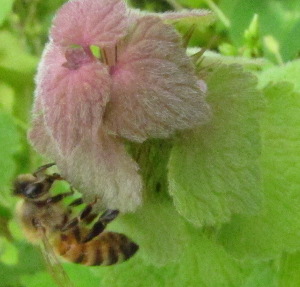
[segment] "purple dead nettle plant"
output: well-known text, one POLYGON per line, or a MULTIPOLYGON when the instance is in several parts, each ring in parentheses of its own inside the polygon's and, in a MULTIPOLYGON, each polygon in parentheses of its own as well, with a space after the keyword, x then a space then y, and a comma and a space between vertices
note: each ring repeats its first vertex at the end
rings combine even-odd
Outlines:
MULTIPOLYGON (((166 19, 186 17, 188 13, 177 14, 171 13, 156 15, 147 15, 128 9, 122 0, 75 0, 67 3, 59 10, 54 20, 50 33, 50 39, 43 54, 36 78, 36 88, 32 127, 28 137, 35 148, 44 155, 55 161, 62 174, 75 187, 82 191, 87 199, 92 200, 98 196, 103 207, 117 209, 124 212, 135 210, 142 202, 142 182, 137 163, 127 154, 123 141, 127 140, 140 143, 149 138, 167 138, 177 130, 189 129, 207 122, 210 114, 203 89, 203 82, 197 78, 193 65, 182 44, 180 37, 173 27, 165 23, 166 19), (95 56, 90 47, 98 47, 102 56, 95 56)), ((202 17, 206 12, 192 11, 191 16, 202 17)))

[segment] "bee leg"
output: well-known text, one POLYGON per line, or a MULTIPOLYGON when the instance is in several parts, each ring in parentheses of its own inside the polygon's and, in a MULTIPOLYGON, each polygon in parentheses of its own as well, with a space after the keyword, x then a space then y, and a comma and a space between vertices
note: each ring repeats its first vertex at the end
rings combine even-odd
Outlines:
POLYGON ((79 221, 78 217, 77 217, 73 218, 73 219, 69 221, 60 228, 61 231, 64 232, 66 231, 74 228, 77 227, 80 221, 79 221))
MULTIPOLYGON (((86 217, 82 219, 85 223, 90 224, 97 216, 98 218, 98 214, 96 213, 90 213, 90 214, 86 216, 86 217)), ((76 199, 67 206, 72 207, 78 206, 84 203, 83 199, 81 198, 77 198, 79 199, 76 199)))
POLYGON ((61 175, 57 173, 53 173, 52 175, 47 175, 46 180, 53 183, 54 181, 59 180, 64 180, 64 179, 61 175))
MULTIPOLYGON (((82 219, 85 223, 89 224, 90 223, 97 217, 98 217, 98 214, 96 213, 90 213, 90 214, 86 216, 86 217, 82 219)), ((83 199, 82 198, 78 198, 73 201, 67 206, 72 207, 78 206, 84 203, 83 199)))
POLYGON ((82 198, 77 198, 79 199, 76 199, 69 204, 69 207, 74 207, 80 205, 84 203, 82 198))
POLYGON ((100 219, 103 223, 107 224, 114 220, 117 216, 118 216, 119 212, 118 210, 113 210, 109 209, 107 210, 101 215, 100 219))
POLYGON ((56 196, 51 197, 46 200, 46 204, 54 204, 60 201, 66 197, 70 196, 74 194, 74 191, 72 190, 69 192, 68 192, 56 195, 56 196))
POLYGON ((88 219, 91 214, 92 209, 93 205, 97 202, 97 197, 93 202, 86 206, 83 210, 79 215, 79 216, 74 218, 65 224, 61 229, 62 231, 66 231, 75 227, 79 224, 79 222, 83 221, 87 219, 88 219))
POLYGON ((39 175, 44 173, 47 169, 56 164, 54 163, 50 163, 46 164, 38 168, 33 174, 34 176, 38 177, 39 175))
POLYGON ((95 200, 91 203, 86 206, 84 210, 80 213, 79 217, 80 221, 84 220, 89 217, 92 211, 93 205, 97 202, 97 198, 95 198, 95 200))
POLYGON ((45 174, 45 171, 52 166, 56 164, 54 163, 50 163, 45 165, 44 165, 38 168, 33 174, 38 180, 44 180, 42 181, 49 183, 47 184, 52 184, 54 181, 59 180, 64 180, 64 179, 60 174, 56 173, 54 173, 50 175, 45 174))
POLYGON ((81 242, 84 243, 90 241, 101 233, 102 233, 108 223, 115 219, 119 213, 119 211, 117 210, 108 210, 102 214, 98 220, 93 226, 88 234, 81 242))
POLYGON ((79 226, 76 226, 73 231, 73 233, 75 237, 77 242, 81 242, 81 234, 79 226))
POLYGON ((92 213, 84 219, 84 221, 86 224, 90 224, 94 219, 98 217, 98 214, 96 213, 92 213))

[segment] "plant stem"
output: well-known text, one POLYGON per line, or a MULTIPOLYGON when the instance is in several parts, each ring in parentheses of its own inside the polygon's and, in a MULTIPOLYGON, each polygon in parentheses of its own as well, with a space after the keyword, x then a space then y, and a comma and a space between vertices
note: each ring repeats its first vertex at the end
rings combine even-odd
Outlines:
POLYGON ((227 29, 228 28, 231 26, 231 25, 230 21, 219 7, 211 0, 205 0, 206 3, 209 7, 217 16, 227 29))

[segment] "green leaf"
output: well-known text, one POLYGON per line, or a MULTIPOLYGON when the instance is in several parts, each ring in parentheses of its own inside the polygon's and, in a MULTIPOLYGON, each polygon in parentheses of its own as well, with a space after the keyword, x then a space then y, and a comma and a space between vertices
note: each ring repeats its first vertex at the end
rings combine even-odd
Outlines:
POLYGON ((33 81, 33 75, 35 71, 38 59, 26 52, 26 48, 22 46, 21 41, 12 34, 6 31, 0 31, 0 77, 2 81, 9 83, 13 85, 27 84, 33 81))
MULTIPOLYGON (((143 261, 140 257, 134 257, 129 261, 119 265, 113 266, 108 269, 99 269, 99 273, 103 280, 103 286, 112 287, 146 287, 150 286, 161 287, 179 287, 186 286, 213 287, 220 286, 224 287, 228 286, 233 287, 237 286, 240 287, 243 277, 239 264, 222 249, 222 247, 210 240, 199 231, 194 228, 187 228, 186 231, 188 238, 184 245, 180 247, 184 253, 178 262, 169 264, 163 267, 151 266, 147 261, 143 261)), ((167 256, 169 255, 166 250, 161 247, 160 252, 167 256)), ((177 235, 182 237, 182 234, 177 235)))
POLYGON ((11 211, 10 209, 5 207, 1 205, 0 206, 0 222, 1 220, 0 226, 1 224, 0 230, 0 235, 1 233, 1 229, 2 231, 1 227, 7 226, 7 220, 11 218, 11 211))
POLYGON ((184 219, 178 215, 167 192, 167 164, 171 146, 169 141, 159 140, 149 140, 141 144, 130 143, 128 147, 131 154, 138 163, 140 167, 140 173, 143 177, 144 187, 143 193, 144 203, 134 214, 127 214, 120 217, 108 226, 110 230, 120 232, 125 234, 137 243, 141 247, 136 257, 141 257, 152 264, 159 265, 164 265, 172 261, 179 261, 182 254, 182 246, 186 240, 184 219))
POLYGON ((97 269, 102 268, 106 268, 104 267, 95 267, 95 268, 88 266, 84 266, 79 264, 75 264, 71 263, 72 264, 63 264, 63 266, 69 276, 71 281, 74 282, 75 287, 82 287, 86 286, 91 287, 98 287, 103 286, 99 283, 101 282, 101 278, 98 274, 97 269))
POLYGON ((14 91, 12 87, 6 84, 2 83, 0 83, 0 109, 6 112, 11 114, 13 110, 14 98, 14 91))
POLYGON ((147 201, 144 204, 142 208, 133 214, 124 215, 123 217, 118 218, 118 220, 110 225, 109 229, 123 233, 128 236, 141 247, 136 256, 141 257, 146 261, 153 264, 161 266, 171 261, 179 261, 182 254, 182 245, 184 244, 186 237, 184 232, 185 228, 184 220, 177 213, 171 201, 164 196, 157 195, 155 200, 147 201))
POLYGON ((268 69, 264 70, 264 72, 259 74, 259 87, 261 88, 266 87, 268 83, 272 82, 274 83, 282 81, 287 81, 294 84, 295 88, 295 91, 300 92, 300 60, 295 60, 279 67, 277 66, 271 67, 268 69))
POLYGON ((44 287, 58 287, 54 282, 51 277, 49 273, 45 272, 37 272, 34 274, 29 274, 21 275, 21 281, 24 286, 29 287, 37 287, 35 286, 44 287))
POLYGON ((1 26, 9 13, 11 12, 14 1, 15 0, 0 0, 0 8, 1 6, 0 13, 0 26, 1 26))
POLYGON ((229 0, 220 0, 220 9, 231 19, 231 26, 229 30, 229 34, 236 45, 241 45, 243 41, 243 33, 251 21, 254 14, 258 14, 259 18, 261 34, 262 36, 271 35, 279 41, 282 55, 285 60, 295 58, 300 49, 300 16, 299 12, 300 6, 300 2, 292 0, 281 1, 273 0, 253 0, 249 1, 229 0))
POLYGON ((20 137, 19 133, 11 116, 4 113, 0 109, 0 156, 1 160, 0 171, 0 180, 1 184, 0 193, 0 204, 8 206, 12 203, 11 188, 11 183, 15 174, 16 166, 14 156, 20 149, 20 137))
POLYGON ((0 273, 1 283, 1 287, 20 287, 22 286, 20 280, 19 275, 16 271, 13 266, 8 266, 0 262, 0 273))
POLYGON ((194 25, 196 29, 202 30, 215 22, 216 18, 215 14, 212 12, 208 10, 200 10, 203 12, 201 13, 197 10, 195 10, 199 12, 194 14, 188 10, 181 10, 183 11, 178 11, 176 15, 177 17, 173 19, 168 17, 165 21, 169 23, 177 23, 181 25, 189 28, 193 25, 194 25))
MULTIPOLYGON (((206 1, 204 0, 174 0, 174 2, 177 2, 181 4, 185 7, 190 8, 198 8, 203 7, 203 3, 204 5, 206 1)), ((169 1, 172 2, 172 1, 173 0, 169 1)))
POLYGON ((250 274, 247 275, 245 281, 241 287, 278 287, 277 282, 277 274, 275 269, 272 265, 272 262, 257 262, 250 264, 252 265, 250 269, 250 274))
POLYGON ((300 235, 300 192, 300 161, 299 157, 300 153, 300 93, 294 92, 292 83, 285 82, 268 85, 264 90, 267 105, 262 125, 263 140, 262 159, 262 169, 264 185, 265 202, 263 210, 259 215, 249 218, 241 216, 236 216, 230 224, 224 226, 220 234, 220 238, 226 248, 239 257, 252 257, 262 259, 275 257, 279 252, 300 250, 300 245, 299 241, 300 235))
MULTIPOLYGON (((258 58, 256 59, 243 57, 241 56, 224 56, 218 53, 210 51, 205 51, 202 64, 206 66, 213 66, 220 63, 229 65, 230 64, 236 64, 240 65, 246 69, 247 70, 260 71, 266 68, 274 65, 270 62, 263 58, 258 58)), ((194 55, 201 50, 200 49, 190 48, 186 51, 190 56, 194 55)), ((229 49, 233 48, 233 46, 232 45, 229 49)))
MULTIPOLYGON (((12 266, 4 264, 0 261, 0 269, 1 287, 16 287, 27 286, 26 284, 24 285, 21 284, 21 280, 23 275, 28 274, 30 278, 34 273, 38 272, 42 269, 43 265, 41 261, 39 256, 37 256, 36 250, 30 245, 25 244, 21 242, 16 242, 15 246, 18 247, 19 254, 18 259, 19 257, 18 263, 12 266)), ((40 286, 39 284, 35 286, 40 286)))
POLYGON ((15 241, 14 243, 18 250, 19 258, 18 262, 14 267, 16 273, 19 274, 33 274, 40 271, 44 271, 46 266, 45 263, 44 258, 42 258, 41 253, 38 246, 34 246, 24 241, 15 241))
MULTIPOLYGON (((101 286, 100 283, 100 277, 94 274, 97 272, 93 272, 93 268, 80 265, 72 264, 62 264, 63 267, 67 273, 69 277, 71 282, 77 287, 86 287, 84 286, 93 287, 97 287, 101 286)), ((35 287, 37 286, 42 287, 61 287, 57 285, 49 273, 45 271, 40 271, 33 274, 27 274, 21 276, 21 281, 25 287, 35 287)), ((65 284, 62 281, 61 284, 65 284)))
POLYGON ((169 162, 169 189, 177 209, 183 216, 195 225, 213 225, 217 223, 228 221, 233 213, 252 214, 259 210, 261 202, 261 188, 259 164, 260 146, 260 138, 258 120, 262 104, 261 95, 256 89, 256 79, 250 74, 243 71, 240 66, 234 65, 227 66, 221 65, 214 70, 207 78, 208 92, 207 100, 211 105, 213 116, 210 123, 190 132, 185 133, 174 145, 169 162))
POLYGON ((160 0, 156 1, 142 0, 128 0, 126 1, 131 7, 135 7, 142 10, 142 11, 146 10, 155 12, 167 11, 171 10, 171 6, 169 3, 175 0, 160 0))
POLYGON ((13 265, 17 263, 18 259, 18 253, 16 247, 4 237, 0 237, 0 261, 5 264, 9 265, 13 265))
POLYGON ((295 252, 297 253, 289 254, 284 254, 281 259, 280 265, 279 276, 279 282, 278 287, 296 287, 300 286, 300 252, 295 252))

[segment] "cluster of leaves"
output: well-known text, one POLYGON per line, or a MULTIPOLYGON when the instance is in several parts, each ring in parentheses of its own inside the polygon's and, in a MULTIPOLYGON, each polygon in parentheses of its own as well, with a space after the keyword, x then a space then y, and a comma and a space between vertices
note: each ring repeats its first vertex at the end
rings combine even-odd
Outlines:
MULTIPOLYGON (((136 1, 130 0, 131 5, 153 11, 164 9, 199 8, 209 8, 214 10, 219 19, 215 25, 203 30, 199 23, 190 42, 195 47, 203 46, 218 50, 222 54, 206 53, 198 65, 208 87, 208 101, 212 107, 213 117, 211 122, 197 129, 182 133, 171 141, 151 140, 141 145, 129 146, 130 151, 140 165, 146 188, 144 206, 135 213, 122 216, 110 228, 130 235, 141 247, 139 253, 127 263, 107 268, 89 268, 72 264, 65 264, 66 271, 77 286, 203 286, 207 287, 224 286, 251 287, 300 286, 300 162, 298 158, 300 154, 300 61, 296 59, 299 52, 300 4, 298 0, 281 1, 277 0, 221 0, 217 1, 203 0, 136 1)), ((27 144, 26 133, 28 127, 34 86, 33 81, 35 70, 46 39, 51 19, 63 0, 47 1, 1 0, 0 23, 0 178, 1 182, 0 199, 0 272, 1 286, 8 287, 55 286, 43 265, 37 250, 27 243, 20 233, 14 218, 14 208, 16 201, 10 196, 11 182, 17 173, 33 171, 42 161, 27 144)), ((189 23, 179 23, 178 28, 183 34, 189 27, 189 23)))

